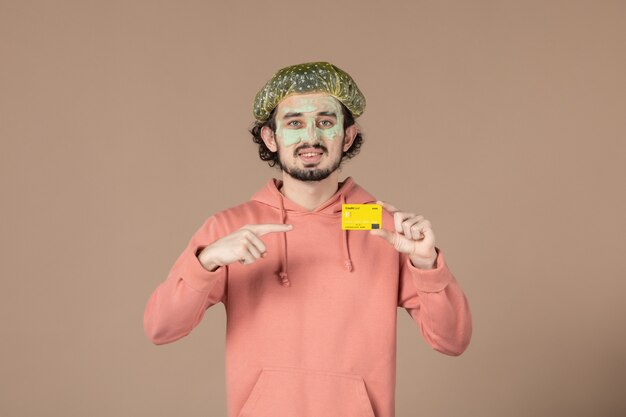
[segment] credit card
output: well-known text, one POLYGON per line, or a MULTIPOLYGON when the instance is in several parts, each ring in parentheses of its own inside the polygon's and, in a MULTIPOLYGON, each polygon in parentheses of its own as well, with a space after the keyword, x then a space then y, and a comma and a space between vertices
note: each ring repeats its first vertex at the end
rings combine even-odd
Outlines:
POLYGON ((342 230, 361 230, 382 229, 382 206, 378 204, 342 204, 342 230))

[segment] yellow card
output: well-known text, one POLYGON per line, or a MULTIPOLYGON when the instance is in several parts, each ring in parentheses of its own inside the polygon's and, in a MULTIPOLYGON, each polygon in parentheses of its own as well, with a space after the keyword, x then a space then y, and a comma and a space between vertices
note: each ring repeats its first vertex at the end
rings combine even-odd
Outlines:
POLYGON ((378 204, 342 204, 342 230, 361 230, 382 229, 382 206, 378 204))

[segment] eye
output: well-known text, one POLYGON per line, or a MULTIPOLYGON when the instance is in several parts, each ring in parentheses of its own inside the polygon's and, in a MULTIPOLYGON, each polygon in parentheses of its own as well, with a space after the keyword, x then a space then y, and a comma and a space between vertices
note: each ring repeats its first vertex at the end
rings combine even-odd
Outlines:
POLYGON ((330 127, 334 126, 334 123, 330 120, 321 120, 319 123, 320 126, 323 127, 330 127))
POLYGON ((287 125, 291 127, 296 127, 300 126, 300 121, 296 120, 292 120, 288 122, 287 125))

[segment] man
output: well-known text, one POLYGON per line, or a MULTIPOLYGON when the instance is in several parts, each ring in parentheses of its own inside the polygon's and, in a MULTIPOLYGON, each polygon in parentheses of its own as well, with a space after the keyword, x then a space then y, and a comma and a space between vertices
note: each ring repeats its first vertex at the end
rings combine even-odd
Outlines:
POLYGON ((436 246, 431 223, 421 215, 400 210, 375 198, 349 177, 340 183, 338 170, 343 159, 355 156, 362 140, 354 120, 364 111, 365 99, 351 76, 332 64, 321 62, 291 66, 278 71, 255 97, 254 113, 257 123, 251 131, 262 159, 281 168, 282 180, 272 179, 247 202, 211 215, 191 239, 164 282, 159 285, 148 302, 144 317, 145 332, 156 345, 172 342, 188 334, 200 322, 206 309, 221 301, 227 312, 226 367, 228 417, 393 417, 395 412, 396 309, 403 306, 420 328, 424 338, 434 349, 449 355, 460 355, 467 347, 471 337, 471 317, 466 297, 445 263, 441 250, 436 246), (341 230, 342 204, 378 203, 383 206, 383 230, 341 230))

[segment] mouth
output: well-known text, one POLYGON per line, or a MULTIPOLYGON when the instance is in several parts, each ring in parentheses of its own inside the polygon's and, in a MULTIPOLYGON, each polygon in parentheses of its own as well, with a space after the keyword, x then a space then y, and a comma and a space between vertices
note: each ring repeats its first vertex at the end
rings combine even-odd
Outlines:
POLYGON ((307 163, 313 163, 318 162, 320 161, 323 154, 323 151, 318 149, 314 149, 308 148, 310 149, 304 149, 298 152, 298 158, 304 162, 307 163))

